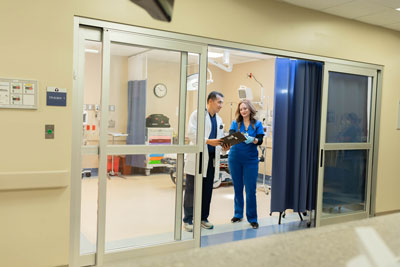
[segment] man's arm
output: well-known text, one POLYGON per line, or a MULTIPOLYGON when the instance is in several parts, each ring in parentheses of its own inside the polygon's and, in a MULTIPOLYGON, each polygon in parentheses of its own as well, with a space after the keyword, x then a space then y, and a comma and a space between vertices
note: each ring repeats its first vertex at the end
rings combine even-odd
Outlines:
MULTIPOLYGON (((188 129, 188 133, 187 133, 189 138, 192 143, 196 143, 197 135, 197 111, 194 111, 191 115, 189 121, 188 129)), ((212 146, 216 146, 220 144, 222 140, 218 139, 208 139, 205 135, 205 143, 212 146)))
POLYGON ((222 142, 222 140, 220 139, 206 139, 206 144, 213 146, 217 146, 221 144, 222 142))

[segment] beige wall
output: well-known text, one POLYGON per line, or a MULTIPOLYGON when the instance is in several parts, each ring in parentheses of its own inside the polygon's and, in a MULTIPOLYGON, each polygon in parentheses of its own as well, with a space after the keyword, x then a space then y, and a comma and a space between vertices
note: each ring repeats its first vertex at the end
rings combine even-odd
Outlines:
MULTIPOLYGON (((46 1, 29 2, 0 1, 0 29, 2 33, 0 45, 0 76, 14 78, 31 78, 39 81, 39 108, 35 110, 0 110, 0 180, 3 172, 65 170, 70 170, 71 154, 71 95, 73 71, 72 67, 73 37, 73 15, 72 2, 46 1), (47 107, 45 93, 47 85, 68 89, 67 107, 47 107), (44 140, 44 124, 55 124, 55 140, 44 140)), ((54 266, 68 263, 70 187, 58 189, 34 190, 0 192, 0 266, 54 266)))
MULTIPOLYGON (((127 115, 128 103, 127 99, 128 93, 128 58, 120 56, 112 56, 110 63, 110 90, 109 105, 115 105, 115 111, 109 111, 109 120, 115 121, 115 128, 108 128, 109 132, 126 133, 127 129, 127 115)), ((115 144, 120 143, 116 140, 125 140, 119 137, 114 140, 115 144)))
MULTIPOLYGON (((183 33, 306 53, 384 65, 382 104, 377 193, 377 212, 400 209, 400 195, 396 192, 400 186, 398 159, 400 155, 400 131, 395 130, 396 110, 400 96, 398 71, 400 67, 400 33, 394 31, 304 9, 266 0, 232 1, 225 0, 213 1, 180 0, 175 3, 173 21, 169 23, 155 21, 144 11, 127 0, 123 0, 23 1, 2 0, 0 6, 0 28, 1 32, 0 53, 0 72, 2 77, 37 79, 40 83, 39 110, 0 110, 1 135, 0 172, 60 170, 70 169, 71 147, 71 99, 73 71, 73 15, 183 33), (67 107, 46 107, 44 89, 48 86, 56 86, 68 89, 67 107), (56 127, 55 140, 44 140, 43 132, 45 123, 54 123, 56 127)), ((16 191, 0 192, 0 213, 2 217, 0 224, 0 266, 53 266, 68 263, 69 221, 69 188, 30 191, 16 191)))
POLYGON ((161 61, 153 59, 148 59, 148 72, 147 97, 146 116, 153 114, 165 114, 169 119, 170 124, 173 129, 176 135, 178 131, 178 119, 177 114, 179 106, 180 71, 180 54, 176 52, 177 61, 173 62, 161 61), (159 83, 164 83, 167 87, 167 96, 160 98, 154 95, 154 86, 159 83))

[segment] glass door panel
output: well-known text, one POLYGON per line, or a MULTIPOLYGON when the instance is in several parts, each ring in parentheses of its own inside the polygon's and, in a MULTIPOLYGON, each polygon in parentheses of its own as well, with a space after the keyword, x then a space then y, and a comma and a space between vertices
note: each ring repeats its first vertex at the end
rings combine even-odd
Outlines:
MULTIPOLYGON (((101 90, 102 50, 102 46, 101 42, 90 41, 86 40, 85 43, 85 70, 84 68, 85 75, 83 93, 83 140, 82 145, 86 147, 93 146, 98 146, 99 142, 100 118, 101 90)), ((94 167, 98 169, 98 166, 94 167)))
POLYGON ((80 255, 95 253, 96 252, 97 234, 97 215, 98 183, 98 176, 97 172, 98 168, 98 155, 88 155, 82 154, 82 168, 81 191, 81 222, 80 233, 80 255))
POLYGON ((102 42, 86 40, 83 42, 84 68, 84 78, 82 90, 82 98, 83 105, 78 106, 82 114, 81 137, 81 193, 80 238, 80 254, 85 255, 95 253, 97 245, 97 212, 99 159, 98 150, 99 143, 100 121, 101 89, 101 85, 102 79, 101 75, 102 65, 102 42))
MULTIPOLYGON (((157 246, 187 240, 194 240, 194 233, 182 232, 184 168, 185 158, 194 158, 196 165, 203 146, 202 123, 199 118, 199 129, 190 143, 186 131, 186 127, 190 115, 195 109, 203 118, 205 103, 200 102, 200 95, 205 93, 205 86, 200 84, 200 63, 202 48, 161 40, 151 37, 138 36, 134 38, 129 34, 125 34, 110 32, 109 54, 105 54, 103 73, 106 90, 102 92, 102 125, 106 125, 107 131, 102 133, 107 140, 100 144, 100 151, 105 151, 107 159, 100 168, 108 168, 105 172, 108 178, 100 187, 99 201, 103 198, 104 207, 99 203, 99 210, 104 209, 104 254, 113 253, 122 250, 157 246)), ((195 206, 199 206, 200 201, 193 201, 195 206)), ((191 242, 193 248, 196 242, 191 242)))
POLYGON ((326 143, 364 143, 368 141, 368 137, 370 121, 370 110, 372 81, 372 77, 336 72, 329 72, 329 85, 328 105, 326 129, 326 143))
MULTIPOLYGON (((156 168, 158 170, 147 177, 141 168, 133 167, 126 164, 133 155, 114 155, 115 171, 119 170, 120 174, 107 180, 106 234, 105 243, 106 252, 122 249, 146 246, 165 243, 174 241, 176 190, 176 166, 177 154, 164 154, 162 161, 163 167, 156 168)), ((183 234, 182 239, 193 239, 193 233, 181 232, 183 234)))
POLYGON ((367 217, 369 214, 372 159, 373 140, 372 131, 373 133, 376 83, 376 70, 367 69, 333 64, 325 64, 322 117, 321 124, 321 157, 318 185, 317 225, 327 224, 367 217))
POLYGON ((343 214, 358 211, 365 211, 366 208, 365 201, 367 178, 367 164, 368 154, 366 150, 334 150, 325 152, 324 173, 322 217, 337 214, 343 214))

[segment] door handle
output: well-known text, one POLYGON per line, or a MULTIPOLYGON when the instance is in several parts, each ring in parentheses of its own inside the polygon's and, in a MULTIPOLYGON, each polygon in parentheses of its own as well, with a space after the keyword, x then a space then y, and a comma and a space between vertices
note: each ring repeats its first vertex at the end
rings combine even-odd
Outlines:
POLYGON ((202 174, 202 165, 203 155, 202 157, 203 152, 200 152, 199 157, 200 155, 199 164, 199 169, 198 173, 201 174, 202 174))
POLYGON ((323 149, 321 149, 321 154, 320 163, 320 167, 324 166, 323 165, 323 149))

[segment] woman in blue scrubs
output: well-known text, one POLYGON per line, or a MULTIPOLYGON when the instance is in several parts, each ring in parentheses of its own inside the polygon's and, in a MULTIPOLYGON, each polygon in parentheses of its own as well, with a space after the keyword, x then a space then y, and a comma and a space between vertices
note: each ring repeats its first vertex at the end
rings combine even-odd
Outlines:
POLYGON ((228 157, 229 169, 232 177, 234 188, 234 216, 231 220, 233 223, 241 221, 243 217, 244 203, 243 189, 245 188, 246 196, 246 216, 253 229, 259 228, 257 214, 256 191, 259 163, 257 146, 262 144, 264 133, 263 126, 260 121, 255 119, 256 111, 250 100, 244 99, 238 105, 236 112, 236 120, 233 121, 230 128, 230 134, 239 131, 243 133, 246 137, 246 141, 232 146, 229 152, 229 159, 228 157))

